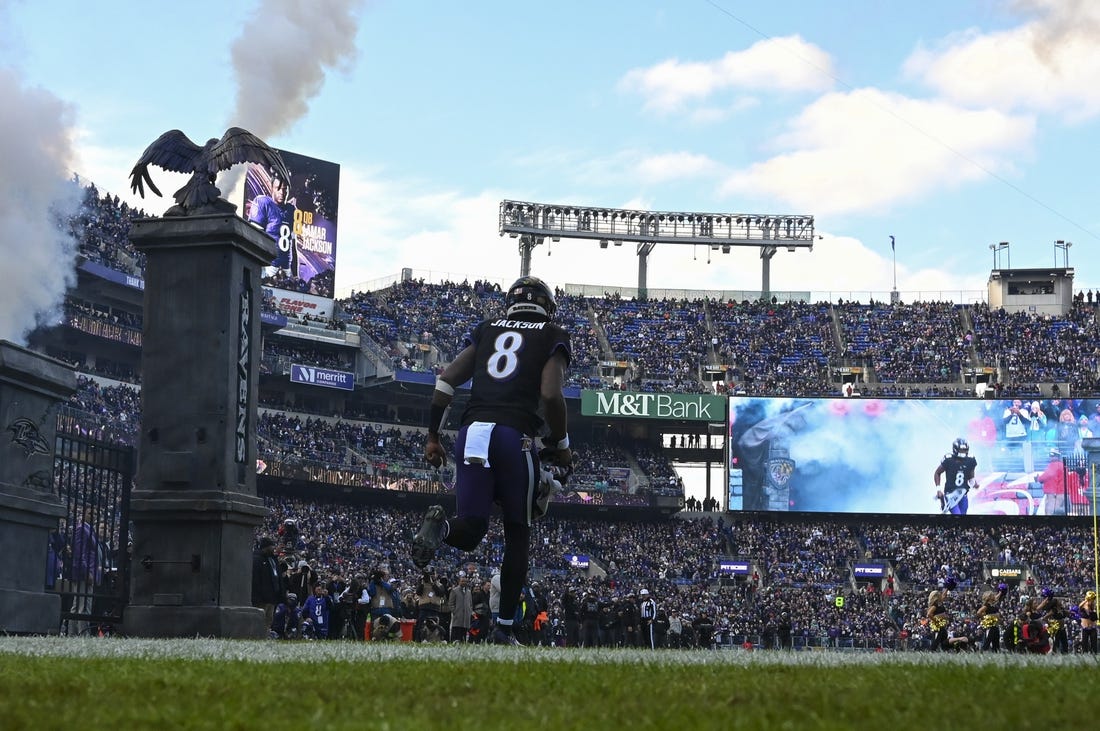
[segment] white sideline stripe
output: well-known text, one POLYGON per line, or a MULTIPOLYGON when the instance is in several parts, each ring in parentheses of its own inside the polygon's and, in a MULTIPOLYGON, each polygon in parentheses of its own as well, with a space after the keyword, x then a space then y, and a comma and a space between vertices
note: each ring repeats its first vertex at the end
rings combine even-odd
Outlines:
POLYGON ((1013 653, 975 653, 800 651, 686 650, 531 648, 468 644, 458 645, 429 645, 414 643, 356 643, 343 641, 291 642, 271 640, 166 639, 33 637, 4 637, 0 639, 0 654, 32 657, 168 659, 209 660, 261 663, 309 662, 383 663, 396 659, 464 663, 474 661, 514 663, 546 662, 567 665, 626 664, 659 667, 722 665, 749 667, 774 666, 839 667, 878 666, 960 666, 977 668, 1009 665, 1022 668, 1046 668, 1058 666, 1097 668, 1094 655, 1020 655, 1013 653))

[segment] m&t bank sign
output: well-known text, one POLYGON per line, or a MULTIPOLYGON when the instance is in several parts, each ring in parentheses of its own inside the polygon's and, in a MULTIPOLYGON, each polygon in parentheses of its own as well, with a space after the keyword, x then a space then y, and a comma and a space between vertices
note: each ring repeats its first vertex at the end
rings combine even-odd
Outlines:
POLYGON ((726 397, 701 394, 665 394, 612 391, 581 391, 581 413, 585 416, 690 420, 697 421, 722 422, 726 420, 726 397))

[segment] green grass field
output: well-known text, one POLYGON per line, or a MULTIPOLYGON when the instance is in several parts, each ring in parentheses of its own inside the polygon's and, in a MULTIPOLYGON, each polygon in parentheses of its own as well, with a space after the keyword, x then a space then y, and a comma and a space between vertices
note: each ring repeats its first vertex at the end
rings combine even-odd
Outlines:
POLYGON ((0 727, 7 729, 449 729, 678 729, 928 729, 932 728, 1055 729, 1090 727, 1096 720, 1097 662, 1091 657, 1012 656, 813 652, 676 651, 596 650, 387 644, 80 638, 1 638, 0 643, 0 727))

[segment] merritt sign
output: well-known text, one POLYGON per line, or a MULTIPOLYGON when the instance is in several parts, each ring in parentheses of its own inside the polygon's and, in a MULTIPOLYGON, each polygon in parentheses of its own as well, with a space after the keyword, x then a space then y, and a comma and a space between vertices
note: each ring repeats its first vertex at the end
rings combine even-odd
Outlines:
POLYGON ((581 391, 581 413, 585 416, 629 418, 670 419, 697 421, 722 422, 726 420, 726 398, 716 395, 639 393, 615 391, 581 391))

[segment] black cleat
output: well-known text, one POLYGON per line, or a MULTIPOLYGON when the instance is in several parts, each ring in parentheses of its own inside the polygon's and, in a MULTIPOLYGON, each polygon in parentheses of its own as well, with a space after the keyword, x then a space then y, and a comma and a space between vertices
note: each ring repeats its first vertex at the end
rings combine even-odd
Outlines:
POLYGON ((524 646, 516 638, 513 632, 509 629, 507 630, 499 626, 493 632, 491 636, 491 644, 499 645, 524 646))
POLYGON ((442 541, 441 537, 445 514, 443 507, 439 505, 433 505, 427 510, 420 528, 414 538, 411 552, 413 561, 417 568, 424 569, 433 559, 442 541))

